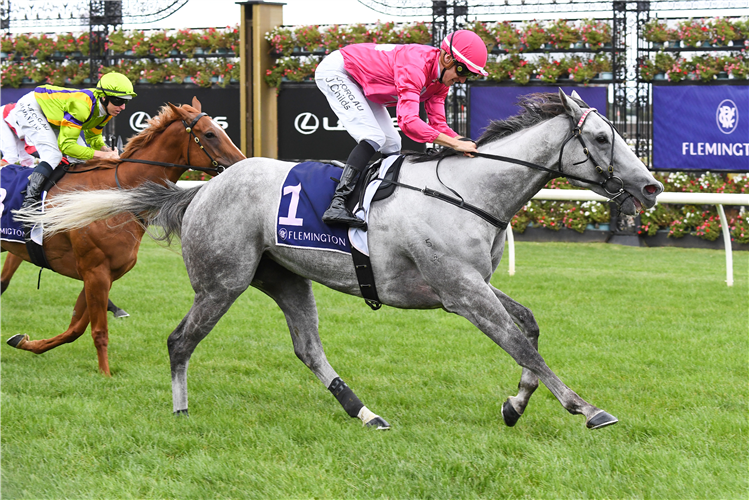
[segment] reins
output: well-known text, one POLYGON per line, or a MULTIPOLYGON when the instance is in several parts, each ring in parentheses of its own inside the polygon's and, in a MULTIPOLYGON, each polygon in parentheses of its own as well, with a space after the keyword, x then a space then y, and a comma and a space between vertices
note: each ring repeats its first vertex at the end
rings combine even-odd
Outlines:
POLYGON ((420 192, 427 196, 433 197, 459 207, 476 215, 498 228, 502 229, 506 229, 508 222, 503 221, 480 208, 465 202, 461 197, 455 198, 440 192, 431 189, 427 187, 420 188, 388 179, 383 179, 381 184, 390 184, 420 192))
MULTIPOLYGON (((187 170, 194 170, 204 172, 216 172, 217 175, 225 171, 227 167, 218 163, 202 145, 199 138, 194 133, 193 128, 197 123, 206 113, 200 112, 189 125, 183 120, 181 120, 185 127, 185 131, 190 134, 199 147, 209 158, 213 167, 200 167, 189 165, 190 161, 190 149, 188 144, 187 153, 187 165, 130 158, 120 159, 120 163, 115 166, 115 180, 118 188, 122 189, 118 176, 118 170, 121 163, 136 163, 167 167, 183 168, 187 170)), ((75 174, 84 173, 99 169, 100 167, 96 167, 86 170, 72 172, 66 169, 66 173, 75 174)))
MULTIPOLYGON (((552 178, 564 177, 588 184, 601 186, 617 205, 621 205, 617 199, 623 194, 628 194, 624 189, 624 184, 621 178, 615 175, 613 169, 614 143, 616 132, 612 123, 599 114, 604 121, 610 125, 612 131, 610 160, 607 171, 600 167, 591 154, 582 136, 582 127, 588 115, 592 112, 597 112, 596 108, 588 108, 583 113, 577 124, 572 122, 573 127, 571 135, 563 142, 559 155, 559 170, 555 170, 530 162, 504 156, 478 152, 472 152, 471 155, 504 162, 512 163, 552 174, 552 178), (562 158, 564 149, 569 142, 576 138, 580 141, 586 158, 572 165, 578 165, 591 160, 597 172, 606 178, 602 181, 595 181, 563 172, 562 158), (618 188, 611 185, 611 181, 618 183, 618 188)), ((383 179, 381 183, 387 183, 413 190, 422 192, 425 196, 430 196, 449 203, 475 214, 500 229, 504 229, 508 226, 508 222, 503 221, 480 208, 465 202, 460 194, 443 183, 439 176, 439 165, 443 158, 437 160, 436 171, 437 177, 441 184, 457 196, 453 197, 426 187, 420 188, 391 180, 383 179)))

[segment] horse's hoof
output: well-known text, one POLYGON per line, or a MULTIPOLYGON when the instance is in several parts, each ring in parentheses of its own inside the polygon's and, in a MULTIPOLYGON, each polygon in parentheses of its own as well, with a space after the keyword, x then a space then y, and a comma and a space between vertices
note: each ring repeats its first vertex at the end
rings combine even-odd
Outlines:
POLYGON ((28 340, 29 340, 29 336, 25 334, 18 334, 13 336, 6 341, 6 343, 12 347, 16 348, 20 345, 19 344, 28 340))
POLYGON ((189 417, 188 410, 186 409, 182 409, 184 410, 178 410, 173 412, 173 415, 176 416, 180 416, 189 417))
POLYGON ((586 422, 586 426, 590 429, 596 429, 611 425, 612 425, 618 422, 618 419, 604 411, 601 411, 595 415, 586 422))
POLYGON ((114 318, 115 318, 119 319, 128 317, 130 316, 127 312, 122 309, 117 309, 113 311, 114 318))
POLYGON ((380 416, 376 416, 363 425, 366 427, 374 428, 378 430, 390 430, 391 426, 380 416))
POLYGON ((503 404, 501 409, 501 413, 504 421, 507 426, 511 427, 515 425, 521 416, 514 408, 510 402, 509 397, 503 404))

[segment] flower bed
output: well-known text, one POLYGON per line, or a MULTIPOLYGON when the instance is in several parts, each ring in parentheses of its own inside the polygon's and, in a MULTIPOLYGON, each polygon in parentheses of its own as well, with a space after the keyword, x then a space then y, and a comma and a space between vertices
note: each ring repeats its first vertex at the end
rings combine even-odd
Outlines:
POLYGON ((640 62, 639 70, 641 79, 645 81, 662 80, 677 82, 689 80, 707 82, 719 79, 747 79, 749 75, 749 61, 746 54, 746 40, 749 36, 749 18, 725 18, 717 17, 712 19, 667 20, 653 19, 643 26, 642 35, 644 40, 652 43, 654 49, 659 49, 655 56, 640 62), (681 52, 681 48, 688 48, 690 52, 681 52), (694 49, 702 49, 712 52, 706 53, 694 49))
MULTIPOLYGON (((147 33, 139 30, 127 32, 120 30, 109 35, 106 45, 107 49, 117 61, 116 65, 100 68, 99 75, 115 70, 127 75, 133 83, 193 83, 200 86, 209 87, 215 84, 223 86, 239 81, 240 69, 236 50, 239 40, 239 27, 228 27, 224 29, 188 30, 159 30, 147 33)), ((89 34, 62 33, 55 36, 27 34, 4 34, 1 39, 3 58, 1 69, 3 87, 17 87, 23 84, 51 84, 60 86, 90 84, 88 56, 89 44, 89 34)))
MULTIPOLYGON (((543 228, 556 231, 564 228, 581 233, 591 229, 596 229, 609 222, 609 205, 596 202, 568 202, 532 200, 513 217, 512 229, 521 234, 528 228, 543 228)), ((720 237, 722 230, 716 207, 712 205, 699 206, 685 205, 657 204, 656 206, 641 213, 638 234, 645 236, 655 236, 657 233, 667 231, 668 238, 682 238, 686 236, 692 236, 709 241, 714 241, 720 237)), ((666 191, 675 192, 749 193, 749 175, 707 173, 699 175, 683 173, 671 173, 665 174, 655 173, 655 177, 663 183, 666 191)), ((741 244, 749 244, 749 215, 745 213, 744 207, 726 207, 726 212, 733 242, 741 244)), ((555 179, 545 187, 551 189, 574 189, 565 179, 555 179)))

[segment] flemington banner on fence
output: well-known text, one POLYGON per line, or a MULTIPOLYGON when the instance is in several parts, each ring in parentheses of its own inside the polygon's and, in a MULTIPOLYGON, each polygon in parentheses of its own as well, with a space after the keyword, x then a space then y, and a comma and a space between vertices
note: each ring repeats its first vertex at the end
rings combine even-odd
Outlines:
POLYGON ((749 85, 727 85, 713 86, 695 85, 691 86, 653 86, 653 168, 657 170, 677 170, 682 171, 695 170, 749 172, 749 85))
POLYGON ((503 120, 515 115, 522 110, 516 104, 520 96, 533 93, 544 92, 556 92, 559 87, 569 96, 575 90, 585 102, 605 114, 607 109, 607 87, 579 86, 565 86, 557 87, 553 86, 541 87, 536 86, 530 87, 505 86, 477 84, 470 84, 469 89, 469 127, 468 134, 472 139, 477 139, 492 120, 503 120))

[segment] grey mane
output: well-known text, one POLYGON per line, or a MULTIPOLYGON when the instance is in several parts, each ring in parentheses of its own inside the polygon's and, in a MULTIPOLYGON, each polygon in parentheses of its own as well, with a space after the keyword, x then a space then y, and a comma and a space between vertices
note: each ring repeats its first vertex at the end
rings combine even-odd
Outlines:
MULTIPOLYGON (((479 147, 533 126, 541 122, 555 117, 565 112, 563 105, 558 93, 534 93, 521 96, 516 104, 521 107, 521 111, 516 115, 505 120, 494 120, 489 124, 476 142, 479 147)), ((450 148, 442 148, 442 149, 426 153, 409 152, 405 153, 413 163, 423 162, 435 160, 459 154, 450 148)), ((572 98, 583 108, 590 107, 580 99, 572 98)))

